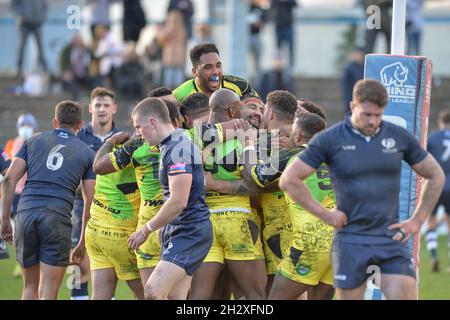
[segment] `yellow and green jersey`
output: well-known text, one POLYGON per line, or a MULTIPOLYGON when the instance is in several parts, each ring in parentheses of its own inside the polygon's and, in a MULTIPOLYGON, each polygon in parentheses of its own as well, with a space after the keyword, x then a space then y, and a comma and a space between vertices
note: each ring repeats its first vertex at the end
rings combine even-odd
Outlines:
POLYGON ((141 195, 142 201, 154 201, 163 199, 159 181, 159 168, 160 152, 158 146, 150 146, 146 140, 142 138, 134 138, 125 143, 122 147, 110 154, 110 159, 117 171, 122 170, 129 165, 131 165, 135 172, 137 182, 141 195))
MULTIPOLYGON (((285 194, 286 200, 288 204, 288 208, 293 225, 294 231, 302 233, 302 241, 301 245, 305 251, 318 252, 329 252, 333 234, 333 227, 326 224, 320 219, 306 210, 298 204, 293 201, 289 196, 285 194)), ((336 203, 335 195, 329 175, 328 167, 323 163, 316 171, 303 181, 311 193, 312 197, 320 203, 326 208, 330 210, 334 208, 336 203)), ((289 162, 290 163, 298 157, 296 154, 289 162)))
MULTIPOLYGON (((153 207, 161 206, 163 203, 163 193, 160 184, 159 177, 160 151, 157 146, 150 146, 148 142, 142 138, 133 138, 128 141, 122 146, 110 154, 110 160, 117 171, 122 170, 130 165, 134 168, 136 179, 141 195, 141 208, 150 206, 153 207)), ((222 125, 203 124, 186 131, 187 136, 202 149, 212 143, 223 141, 222 125)))
MULTIPOLYGON (((204 167, 206 171, 211 173, 216 180, 227 180, 229 181, 241 179, 241 169, 239 163, 239 156, 242 154, 243 148, 240 142, 236 139, 232 139, 217 145, 206 154, 204 167)), ((206 202, 211 212, 220 211, 241 211, 251 213, 250 202, 250 197, 246 195, 234 195, 222 194, 215 192, 207 191, 206 196, 206 202)))
POLYGON ((105 175, 97 175, 94 199, 91 208, 91 219, 96 220, 106 227, 130 229, 134 230, 137 224, 138 214, 140 203, 140 196, 135 174, 132 166, 126 166, 123 170, 105 175))
MULTIPOLYGON (((234 91, 237 95, 241 97, 247 94, 258 96, 257 92, 253 89, 250 83, 246 80, 237 76, 227 75, 222 76, 221 88, 226 88, 234 91)), ((200 88, 195 78, 186 81, 174 90, 173 93, 176 99, 179 103, 183 102, 185 98, 194 93, 203 93, 200 88)))

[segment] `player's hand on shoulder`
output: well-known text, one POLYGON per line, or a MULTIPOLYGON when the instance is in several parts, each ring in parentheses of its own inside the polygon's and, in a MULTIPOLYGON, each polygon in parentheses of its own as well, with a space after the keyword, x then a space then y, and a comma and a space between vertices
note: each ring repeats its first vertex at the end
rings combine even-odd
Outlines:
POLYGON ((130 134, 127 132, 117 132, 109 138, 108 139, 111 143, 115 145, 119 144, 123 144, 125 142, 130 139, 130 134))
POLYGON ((337 209, 333 209, 326 217, 326 223, 332 226, 336 229, 340 229, 347 224, 347 215, 342 211, 337 209))

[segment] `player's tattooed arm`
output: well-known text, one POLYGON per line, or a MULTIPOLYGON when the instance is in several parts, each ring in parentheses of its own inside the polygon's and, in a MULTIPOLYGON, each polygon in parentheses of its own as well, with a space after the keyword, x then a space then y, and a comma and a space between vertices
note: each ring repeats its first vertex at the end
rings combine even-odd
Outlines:
POLYGON ((123 143, 127 141, 130 137, 129 133, 123 132, 118 132, 106 140, 97 152, 94 159, 93 168, 94 173, 97 174, 103 175, 118 171, 119 167, 118 169, 114 164, 110 156, 113 149, 115 145, 123 143))

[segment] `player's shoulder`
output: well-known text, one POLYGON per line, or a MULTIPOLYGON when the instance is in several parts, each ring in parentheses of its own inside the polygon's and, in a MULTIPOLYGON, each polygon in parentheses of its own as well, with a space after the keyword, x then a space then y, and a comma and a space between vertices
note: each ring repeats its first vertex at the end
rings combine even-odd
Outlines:
POLYGON ((323 139, 325 137, 331 137, 334 139, 341 136, 343 131, 346 130, 346 125, 344 121, 340 121, 330 126, 324 130, 323 130, 315 135, 314 138, 319 137, 323 139))
POLYGON ((224 87, 231 89, 241 96, 248 91, 251 87, 250 82, 247 80, 243 78, 237 76, 231 75, 223 75, 223 81, 224 87))
POLYGON ((195 90, 195 83, 194 78, 190 78, 192 79, 187 80, 173 90, 173 94, 178 102, 182 102, 182 100, 195 90))
POLYGON ((386 134, 403 137, 408 136, 412 136, 412 134, 408 132, 409 131, 405 128, 401 126, 391 122, 383 120, 383 125, 385 130, 385 134, 386 134))

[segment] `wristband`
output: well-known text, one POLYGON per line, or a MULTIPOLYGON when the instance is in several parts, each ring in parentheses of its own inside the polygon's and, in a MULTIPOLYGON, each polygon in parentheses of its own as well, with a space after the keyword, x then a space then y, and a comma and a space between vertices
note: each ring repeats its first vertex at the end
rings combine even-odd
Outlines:
POLYGON ((150 221, 149 221, 145 224, 145 228, 148 230, 149 234, 153 232, 154 231, 150 224, 150 221))
POLYGON ((252 145, 244 147, 243 152, 245 153, 247 151, 254 151, 256 150, 254 145, 252 145))

